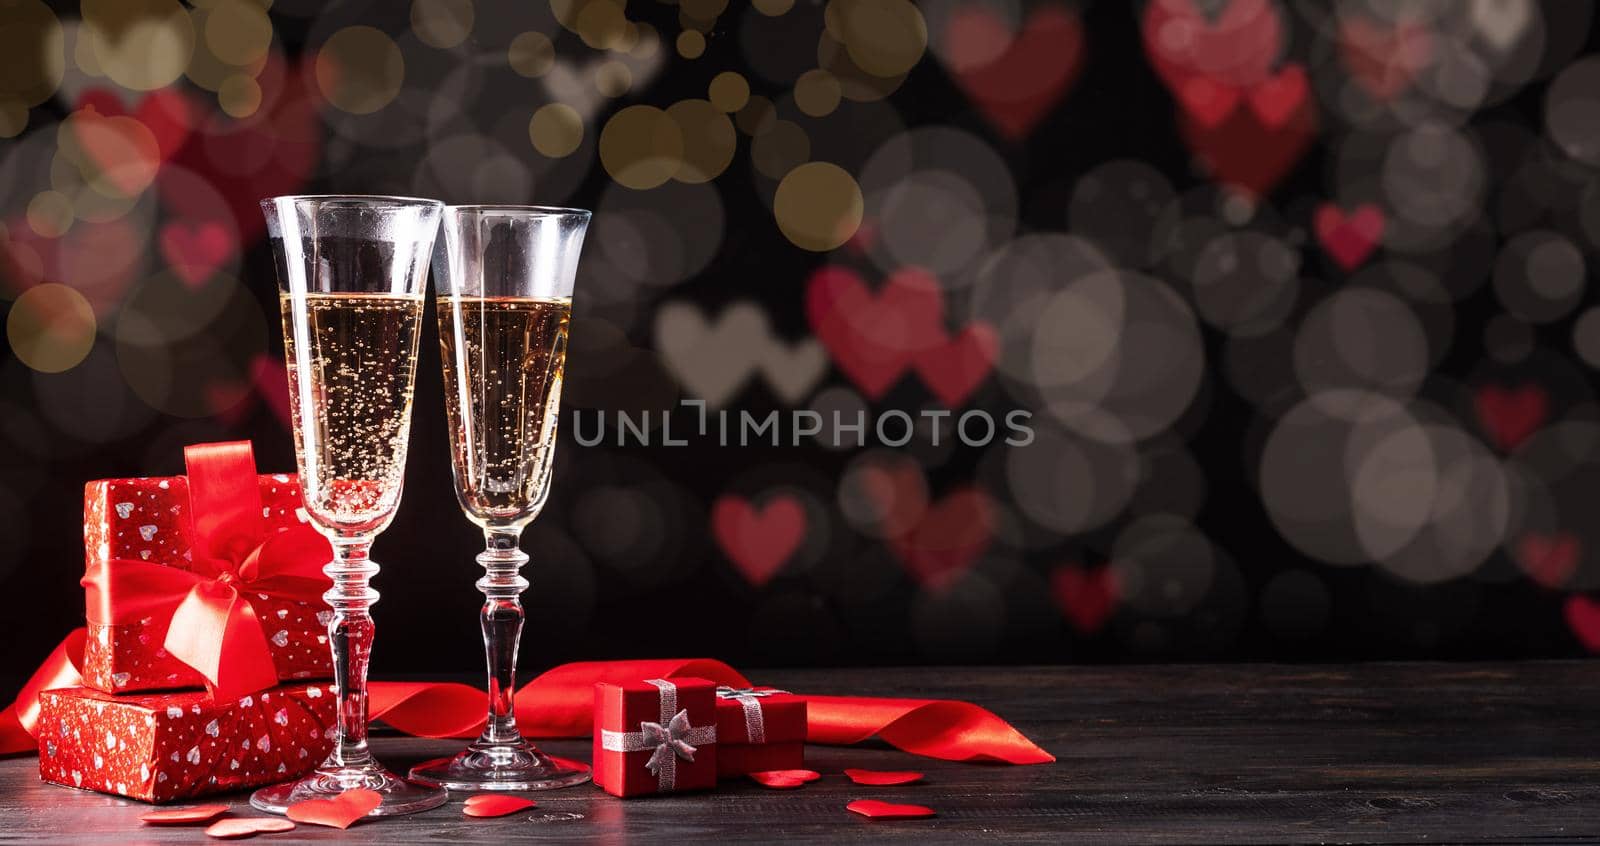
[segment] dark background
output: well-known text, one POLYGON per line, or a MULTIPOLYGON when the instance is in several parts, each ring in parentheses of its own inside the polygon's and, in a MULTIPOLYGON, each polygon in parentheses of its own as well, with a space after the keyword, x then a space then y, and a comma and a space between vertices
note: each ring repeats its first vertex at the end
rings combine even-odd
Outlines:
MULTIPOLYGON (((1587 545, 1572 578, 1544 586, 1520 572, 1512 538, 1469 573, 1432 585, 1411 584, 1378 565, 1333 566, 1300 553, 1272 524, 1256 481, 1270 416, 1232 386, 1223 363, 1238 351, 1226 333, 1202 326, 1206 369, 1195 399, 1162 437, 1141 443, 1145 476, 1126 509, 1088 532, 1012 544, 1003 531, 966 574, 941 591, 917 586, 884 543, 855 530, 836 505, 841 477, 863 450, 754 447, 579 447, 570 439, 573 410, 666 405, 680 392, 670 373, 647 352, 655 343, 653 309, 666 302, 693 302, 710 315, 735 299, 759 302, 780 339, 807 338, 804 288, 816 267, 835 263, 881 278, 859 249, 822 255, 795 248, 775 224, 769 201, 775 183, 749 166, 750 136, 741 131, 733 163, 711 184, 724 209, 714 258, 686 280, 616 296, 600 267, 579 275, 562 442, 550 505, 526 534, 529 621, 521 660, 526 672, 574 659, 707 654, 748 666, 865 664, 1544 657, 1582 654, 1568 615, 1591 567, 1587 545), (1065 616, 1056 570, 1104 566, 1129 522, 1169 510, 1184 512, 1221 562, 1179 613, 1152 613, 1150 604, 1120 603, 1112 618, 1086 632, 1065 616), (710 504, 726 493, 760 498, 779 488, 801 498, 810 520, 806 542, 771 583, 752 587, 731 565, 711 533, 710 504), (1155 458, 1176 448, 1193 461, 1170 479, 1155 458), (624 330, 630 351, 609 330, 624 330)), ((16 684, 81 617, 81 484, 92 478, 180 473, 183 444, 249 437, 263 471, 293 469, 291 435, 254 393, 223 414, 178 416, 148 407, 118 379, 109 308, 89 363, 60 374, 40 374, 0 351, 0 583, 9 635, 0 677, 16 684)), ((1139 31, 1142 6, 1104 2, 1064 7, 1082 13, 1082 67, 1061 100, 1020 140, 999 133, 931 54, 918 63, 886 101, 906 128, 943 123, 982 139, 1005 164, 1017 191, 1017 233, 1069 231, 1068 210, 1078 181, 1108 160, 1138 160, 1164 175, 1186 208, 1220 208, 1223 194, 1183 140, 1172 95, 1151 67, 1139 31)), ((452 495, 432 308, 421 354, 405 500, 379 543, 377 677, 471 672, 479 663, 474 556, 480 542, 452 495)), ((1510 235, 1537 227, 1566 232, 1592 261, 1593 249, 1573 214, 1595 177, 1569 162, 1543 136, 1548 79, 1596 45, 1572 43, 1572 31, 1589 32, 1587 3, 1557 12, 1538 73, 1457 122, 1483 151, 1482 227, 1433 253, 1487 266, 1510 235)), ((1448 351, 1433 365, 1421 395, 1458 415, 1454 425, 1483 439, 1470 392, 1481 384, 1541 385, 1551 398, 1547 425, 1592 415, 1593 369, 1573 354, 1574 327, 1593 295, 1556 320, 1493 322, 1509 310, 1487 280, 1453 302, 1448 351), (1496 353, 1495 325, 1527 349, 1496 353)), ((1357 124, 1322 102, 1319 136, 1243 227, 1294 245, 1305 281, 1286 327, 1350 281, 1310 236, 1313 207, 1324 199, 1366 200, 1331 159, 1357 136, 1383 142, 1406 129, 1406 117, 1357 124)), ((750 40, 741 40, 742 18, 759 14, 735 1, 717 20, 703 55, 691 61, 671 52, 679 17, 670 5, 632 2, 627 15, 664 33, 667 60, 655 78, 598 109, 596 122, 623 105, 701 97, 715 72, 746 69, 750 40)), ((390 149, 342 146, 331 140, 300 192, 418 193, 425 142, 390 149)), ((280 356, 271 261, 261 241, 248 239, 236 277, 263 314, 260 351, 217 328, 224 357, 243 378, 254 355, 280 356)), ((523 199, 598 209, 584 261, 593 261, 613 183, 593 151, 598 121, 569 165, 587 172, 554 180, 563 189, 523 199)), ((508 34, 543 26, 566 58, 593 53, 542 10, 523 20, 502 4, 480 3, 468 49, 502 56, 508 34)), ((991 448, 908 452, 926 467, 933 496, 972 482, 993 486, 991 448)), ((1334 67, 1313 7, 1276 5, 1288 26, 1282 58, 1334 67)), ((329 26, 304 3, 273 10, 274 48, 294 59, 329 26)), ((324 14, 398 33, 406 28, 405 4, 339 4, 324 14)), ((768 49, 818 37, 821 7, 799 0, 768 49)), ((923 386, 908 378, 866 408, 916 410, 929 402, 923 386)), ((991 378, 966 403, 999 414, 1024 404, 991 378)), ((530 112, 507 88, 482 88, 472 113, 530 112)), ((760 415, 786 404, 755 382, 728 404, 760 415)), ((74 103, 63 95, 32 108, 29 132, 67 118, 74 103)), ((876 145, 864 123, 856 149, 836 157, 852 173, 876 145)), ((788 88, 747 72, 753 92, 781 101, 788 88)), ((850 139, 851 102, 841 106, 830 139, 850 139)), ((1025 522, 1002 490, 994 490, 1007 521, 1025 522)), ((813 392, 850 382, 832 368, 813 392)), ((1436 4, 1418 4, 1419 13, 1454 20, 1436 4)), ((1154 272, 1186 299, 1185 280, 1154 272)), ((74 4, 57 5, 61 21, 78 15, 74 4)), ((8 299, 29 284, 13 278, 8 299)))

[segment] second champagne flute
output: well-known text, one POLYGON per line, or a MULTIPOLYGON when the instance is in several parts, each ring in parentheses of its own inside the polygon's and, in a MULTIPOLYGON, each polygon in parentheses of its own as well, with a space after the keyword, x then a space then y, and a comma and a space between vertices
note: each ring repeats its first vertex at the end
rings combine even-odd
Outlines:
POLYGON ((486 597, 480 617, 488 665, 488 720, 482 735, 452 760, 420 765, 411 772, 413 780, 463 790, 536 790, 560 788, 589 780, 585 765, 549 758, 519 734, 514 711, 516 659, 525 617, 519 597, 529 584, 519 570, 530 558, 520 550, 520 533, 539 513, 549 493, 574 278, 590 212, 575 209, 481 205, 446 207, 434 264, 448 420, 457 497, 468 518, 483 529, 487 548, 476 558, 486 573, 476 584, 486 597))

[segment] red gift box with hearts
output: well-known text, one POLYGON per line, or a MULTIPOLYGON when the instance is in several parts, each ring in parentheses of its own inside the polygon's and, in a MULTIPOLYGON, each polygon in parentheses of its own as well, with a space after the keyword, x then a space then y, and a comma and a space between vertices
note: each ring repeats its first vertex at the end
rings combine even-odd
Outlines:
POLYGON ((599 683, 595 685, 592 777, 595 784, 615 796, 628 797, 714 788, 718 774, 717 751, 718 742, 716 684, 699 678, 671 678, 617 684, 599 683))
POLYGON ((717 689, 717 757, 719 778, 730 778, 754 772, 804 768, 804 745, 807 729, 807 707, 803 697, 779 689, 767 687, 735 688, 720 685, 717 689))
POLYGON ((331 749, 337 697, 331 683, 285 685, 235 699, 216 701, 203 691, 113 695, 87 688, 62 688, 40 693, 38 731, 40 777, 48 782, 158 803, 281 782, 304 775, 319 766, 331 749))
POLYGON ((189 476, 97 480, 86 484, 84 525, 88 630, 82 673, 85 686, 115 693, 207 686, 230 698, 285 681, 331 677, 332 671, 326 628, 331 612, 320 596, 331 584, 321 569, 332 557, 326 541, 307 524, 296 479, 288 474, 257 475, 248 442, 198 445, 186 450, 189 476), (207 633, 225 631, 221 639, 207 633))

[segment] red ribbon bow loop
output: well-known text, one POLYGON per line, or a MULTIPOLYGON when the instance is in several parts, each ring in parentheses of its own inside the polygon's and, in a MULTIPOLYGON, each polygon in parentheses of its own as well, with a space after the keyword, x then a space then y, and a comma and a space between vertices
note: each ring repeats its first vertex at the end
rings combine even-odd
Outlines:
POLYGON ((221 699, 238 698, 279 683, 262 624, 248 598, 251 594, 315 603, 332 584, 321 568, 333 557, 329 542, 306 523, 268 533, 265 527, 253 455, 249 441, 193 445, 184 450, 193 521, 192 572, 138 560, 114 559, 91 564, 82 580, 87 596, 87 617, 95 625, 125 625, 149 618, 168 621, 163 648, 201 675, 213 697, 221 699))

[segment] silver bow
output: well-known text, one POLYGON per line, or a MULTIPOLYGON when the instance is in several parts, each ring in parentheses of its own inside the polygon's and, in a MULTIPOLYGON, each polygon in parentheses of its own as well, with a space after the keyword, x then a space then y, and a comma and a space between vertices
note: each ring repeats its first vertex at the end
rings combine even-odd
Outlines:
POLYGON ((662 767, 671 766, 670 761, 674 756, 693 763, 696 747, 689 742, 693 730, 686 710, 680 710, 665 727, 655 722, 641 721, 641 733, 646 744, 654 745, 655 749, 646 766, 651 773, 659 777, 662 767))
POLYGON ((773 688, 760 689, 752 688, 735 688, 725 685, 717 687, 716 694, 719 698, 736 700, 741 703, 745 720, 748 743, 757 745, 765 743, 764 715, 758 698, 779 694, 786 694, 790 692, 773 688))
POLYGON ((639 732, 602 731, 602 748, 611 751, 631 752, 654 750, 645 767, 656 777, 659 790, 668 791, 675 788, 676 761, 681 758, 692 763, 698 746, 716 742, 716 725, 692 726, 686 709, 677 709, 677 685, 663 679, 645 680, 660 690, 660 722, 641 721, 639 732))

